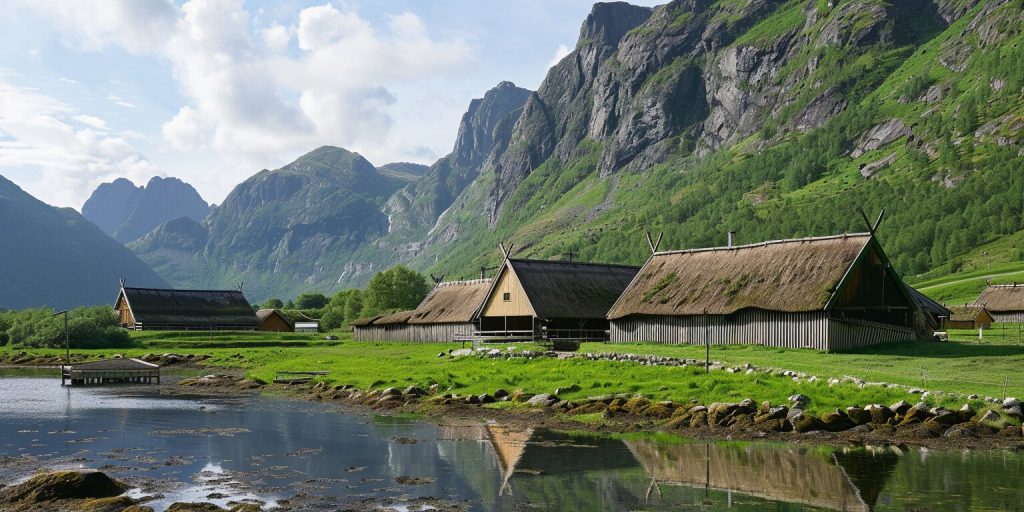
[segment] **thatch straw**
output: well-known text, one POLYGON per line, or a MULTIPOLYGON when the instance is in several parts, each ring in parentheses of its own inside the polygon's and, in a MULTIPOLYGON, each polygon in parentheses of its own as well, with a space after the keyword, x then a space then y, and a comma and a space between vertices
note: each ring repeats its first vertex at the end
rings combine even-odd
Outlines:
POLYGON ((1014 284, 1010 285, 989 285, 973 304, 977 306, 983 306, 992 312, 998 313, 1009 312, 1020 312, 1024 311, 1024 284, 1014 284))
POLYGON ((478 280, 445 282, 438 283, 417 308, 409 320, 410 324, 469 323, 473 321, 475 313, 484 301, 492 283, 492 279, 476 279, 478 280))
POLYGON ((653 255, 609 312, 610 320, 632 315, 667 315, 730 314, 746 308, 755 308, 785 312, 804 312, 822 310, 829 301, 838 285, 871 239, 870 233, 775 241, 736 247, 659 252, 653 255))
POLYGON ((558 261, 511 259, 509 263, 515 272, 537 316, 543 318, 585 318, 604 319, 611 307, 637 273, 640 267, 619 265, 558 261))

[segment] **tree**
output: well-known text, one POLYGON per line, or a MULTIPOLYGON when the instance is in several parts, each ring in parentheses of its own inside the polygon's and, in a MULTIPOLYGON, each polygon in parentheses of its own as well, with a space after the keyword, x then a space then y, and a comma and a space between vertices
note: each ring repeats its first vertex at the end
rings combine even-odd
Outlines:
MULTIPOLYGON (((123 347, 131 345, 131 340, 126 331, 118 327, 118 321, 111 308, 104 306, 81 307, 71 310, 68 315, 68 329, 71 346, 77 348, 123 347)), ((5 320, 0 324, 9 325, 4 336, 10 344, 37 347, 60 347, 64 345, 63 318, 53 316, 53 311, 48 308, 24 310, 5 314, 5 320)))
POLYGON ((295 304, 298 309, 319 309, 323 308, 328 304, 328 298, 321 293, 313 292, 308 292, 300 295, 295 299, 295 304))
POLYGON ((272 298, 265 301, 261 306, 262 309, 280 309, 284 308, 284 304, 282 300, 277 298, 272 298))
POLYGON ((392 310, 407 310, 415 308, 423 299, 429 291, 429 286, 424 276, 401 265, 398 265, 386 271, 376 274, 371 280, 362 299, 362 314, 374 314, 392 310))

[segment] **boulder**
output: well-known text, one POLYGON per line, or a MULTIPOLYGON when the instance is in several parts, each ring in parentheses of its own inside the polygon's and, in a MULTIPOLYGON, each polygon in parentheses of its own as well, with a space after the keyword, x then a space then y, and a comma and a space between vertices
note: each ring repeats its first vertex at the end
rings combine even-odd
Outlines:
POLYGON ((1019 408, 1022 406, 1022 402, 1014 397, 1007 397, 1002 401, 1002 405, 1004 409, 1008 409, 1016 407, 1019 408))
POLYGON ((912 407, 904 414, 900 424, 903 425, 921 423, 933 417, 932 413, 924 402, 919 402, 912 407))
POLYGON ((626 402, 622 406, 624 410, 631 414, 639 414, 641 410, 642 410, 651 404, 651 401, 641 396, 638 395, 633 397, 626 402))
POLYGON ((969 404, 965 404, 958 410, 958 414, 959 414, 962 421, 968 421, 976 415, 975 410, 969 404))
POLYGON ((799 414, 795 415, 791 418, 789 420, 793 430, 800 433, 804 433, 813 431, 824 430, 825 426, 822 420, 815 416, 809 414, 805 414, 802 410, 799 414))
POLYGON ((526 403, 531 406, 548 406, 554 403, 558 402, 558 398, 549 394, 544 393, 535 395, 528 399, 526 403))
POLYGON ((838 432, 847 430, 857 425, 842 411, 837 409, 833 412, 824 414, 821 418, 823 428, 821 429, 831 432, 838 432))
POLYGON ((409 396, 415 397, 419 397, 427 395, 427 391, 423 389, 416 386, 410 386, 406 388, 403 394, 409 396))
POLYGON ((166 512, 225 512, 226 509, 224 509, 214 504, 205 502, 176 502, 166 509, 166 512))
POLYGON ((878 404, 873 404, 866 407, 864 411, 868 412, 871 418, 870 422, 877 425, 887 424, 891 419, 895 417, 895 413, 888 407, 878 404))
POLYGON ((509 394, 506 390, 498 388, 493 394, 493 396, 497 399, 501 399, 509 396, 509 394))
POLYGON ((848 417, 857 425, 863 425, 872 422, 872 417, 871 413, 864 409, 859 407, 848 407, 845 412, 848 417))
POLYGON ((901 416, 905 415, 907 411, 909 411, 912 406, 907 402, 902 400, 895 403, 890 406, 889 409, 896 414, 901 416))
POLYGON ((1005 415, 1013 417, 1019 420, 1024 416, 1021 405, 1014 405, 1016 406, 1008 407, 1004 408, 1002 412, 1005 415))
POLYGON ((779 406, 777 407, 771 407, 761 412, 754 416, 755 423, 764 423, 776 420, 786 420, 789 410, 787 406, 779 406))
POLYGON ((390 387, 385 389, 381 392, 382 395, 389 396, 397 396, 402 394, 402 392, 396 388, 394 387, 390 387))
POLYGON ((496 401, 494 397, 486 393, 482 394, 477 397, 479 402, 479 403, 484 404, 492 403, 496 401))
POLYGON ((981 422, 985 422, 987 423, 1000 421, 1001 417, 1000 414, 993 410, 989 409, 983 414, 979 420, 981 422))
POLYGON ((580 386, 576 384, 566 387, 560 387, 555 389, 554 394, 556 396, 581 390, 580 386))
POLYGON ((961 415, 957 412, 945 410, 941 410, 934 416, 926 420, 926 422, 947 428, 965 421, 961 417, 961 415))
POLYGON ((122 512, 127 508, 135 506, 135 500, 126 496, 116 496, 118 497, 96 498, 86 499, 79 503, 76 509, 80 512, 122 512))
POLYGON ((102 472, 90 471, 59 471, 39 474, 20 484, 10 486, 0 490, 0 503, 23 503, 27 504, 44 502, 54 500, 98 498, 106 498, 118 496, 128 490, 128 486, 112 479, 102 472))
MULTIPOLYGON (((810 398, 802 394, 796 394, 789 397, 788 399, 791 403, 796 404, 808 405, 810 401, 810 398)), ((798 407, 801 408, 803 407, 798 407)))
POLYGON ((675 411, 674 404, 670 401, 662 401, 653 403, 641 410, 641 416, 659 419, 666 419, 672 416, 675 411))

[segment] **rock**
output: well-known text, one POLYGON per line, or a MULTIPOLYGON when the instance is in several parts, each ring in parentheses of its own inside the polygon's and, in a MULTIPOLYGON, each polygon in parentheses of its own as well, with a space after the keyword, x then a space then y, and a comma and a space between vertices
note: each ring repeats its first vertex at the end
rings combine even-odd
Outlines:
POLYGON ((396 388, 394 387, 389 387, 380 392, 382 395, 389 396, 398 396, 402 394, 402 392, 396 388))
POLYGON ((465 398, 465 402, 469 404, 475 405, 481 403, 479 397, 474 395, 470 395, 465 398))
POLYGON ((976 414, 973 408, 969 404, 965 404, 957 411, 963 421, 967 421, 971 419, 976 414))
POLYGON ((126 508, 135 506, 135 500, 126 496, 116 496, 118 497, 98 498, 93 498, 84 500, 80 502, 75 510, 82 512, 123 512, 126 508))
POLYGON ((910 134, 910 130, 901 119, 890 119, 879 124, 872 128, 867 132, 857 141, 855 149, 851 153, 850 157, 857 158, 870 151, 883 147, 896 140, 910 134))
POLYGON ((1021 407, 1023 402, 1014 397, 1006 397, 1002 402, 1002 406, 1006 409, 1010 409, 1016 407, 1021 407))
POLYGON ((229 512, 262 512, 262 508, 256 504, 250 503, 242 503, 232 506, 229 510, 229 512))
POLYGON ((934 416, 925 421, 939 425, 947 428, 966 421, 962 419, 960 414, 956 412, 946 410, 942 410, 934 416))
POLYGON ((506 390, 498 388, 493 394, 493 396, 497 399, 501 399, 509 396, 509 394, 506 390))
POLYGON ((566 387, 560 387, 555 389, 554 395, 559 396, 563 394, 579 391, 581 390, 580 386, 576 384, 566 387))
POLYGON ((128 490, 128 486, 112 479, 102 472, 90 471, 59 471, 39 474, 20 484, 10 486, 0 490, 0 503, 23 503, 27 504, 66 499, 104 498, 117 496, 128 490))
POLYGON ((557 397, 544 393, 530 397, 526 402, 529 406, 547 406, 558 401, 557 397))
POLYGON ((448 355, 447 353, 442 351, 442 352, 439 353, 437 357, 440 358, 442 358, 448 355))
POLYGON ((132 505, 121 510, 121 512, 155 512, 153 508, 147 506, 137 505, 132 505))
POLYGON ((978 400, 979 398, 979 396, 975 394, 972 394, 967 397, 970 400, 978 400))
POLYGON ((908 393, 913 394, 921 394, 925 391, 919 388, 912 388, 908 390, 908 393))
POLYGON ((751 399, 747 398, 740 401, 739 406, 752 411, 756 409, 756 403, 751 399))
POLYGON ((643 416, 658 419, 666 419, 672 416, 676 409, 675 408, 673 403, 669 401, 663 401, 654 403, 642 409, 640 413, 643 416))
POLYGON ((493 403, 496 401, 494 397, 486 393, 479 395, 478 398, 479 403, 484 404, 493 403))
POLYGON ((898 415, 903 415, 910 410, 911 406, 908 402, 902 400, 893 404, 889 408, 890 410, 898 415))
POLYGON ((225 512, 226 509, 224 509, 212 503, 200 502, 176 502, 166 509, 166 512, 225 512))
POLYGON ((802 394, 796 394, 789 397, 788 399, 791 403, 795 404, 806 405, 810 403, 810 398, 802 394))
POLYGON ((1001 418, 1000 414, 990 409, 983 414, 979 420, 980 422, 984 422, 988 423, 993 422, 998 422, 1001 418))
POLYGON ((824 429, 824 424, 822 420, 812 415, 805 414, 801 410, 800 413, 792 416, 789 420, 793 430, 799 433, 804 433, 824 429))
POLYGON ((903 416, 903 420, 899 424, 903 425, 919 423, 923 422, 933 417, 933 416, 928 407, 924 402, 919 402, 909 409, 903 416))
POLYGON ((882 425, 888 423, 896 414, 888 407, 878 404, 873 404, 866 407, 864 411, 868 412, 871 418, 871 423, 878 425, 882 425))
POLYGON ((776 420, 786 420, 789 411, 786 406, 770 407, 763 412, 761 412, 754 417, 755 423, 765 423, 776 420))
POLYGON ((856 407, 848 407, 845 412, 848 417, 857 425, 863 425, 872 422, 872 416, 870 412, 862 408, 856 407))
POLYGON ((622 406, 625 411, 631 414, 639 414, 641 410, 645 408, 651 404, 650 400, 638 395, 631 398, 624 404, 622 406))
POLYGON ((827 413, 821 417, 823 429, 830 432, 838 432, 847 430, 857 425, 842 411, 837 409, 833 412, 827 413))
POLYGON ((420 397, 428 395, 427 391, 423 389, 416 386, 410 386, 404 390, 403 395, 415 397, 420 397))

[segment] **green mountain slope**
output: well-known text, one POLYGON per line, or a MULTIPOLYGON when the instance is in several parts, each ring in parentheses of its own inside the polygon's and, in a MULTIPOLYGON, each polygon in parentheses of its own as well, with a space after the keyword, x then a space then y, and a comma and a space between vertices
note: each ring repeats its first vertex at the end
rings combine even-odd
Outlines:
MULTIPOLYGON (((330 290, 364 284, 374 272, 399 262, 454 277, 472 277, 499 261, 498 242, 513 243, 522 256, 557 257, 572 252, 580 259, 640 264, 649 254, 642 231, 664 232, 663 249, 723 245, 727 231, 736 230, 738 243, 865 230, 860 211, 887 213, 879 235, 898 272, 911 276, 951 272, 970 251, 1024 230, 1024 0, 677 0, 653 9, 620 3, 597 3, 582 25, 575 50, 550 69, 536 92, 503 83, 469 106, 453 151, 417 180, 360 197, 362 215, 352 217, 353 206, 329 200, 333 191, 301 181, 303 204, 265 190, 249 208, 231 207, 207 220, 211 236, 202 251, 174 257, 199 263, 196 268, 151 260, 165 277, 193 275, 198 280, 258 282, 263 291, 330 290), (305 231, 280 228, 280 220, 302 215, 296 204, 317 205, 318 217, 352 218, 345 235, 327 242, 305 231)), ((1021 260, 1020 252, 1007 251, 1006 264, 1021 260)), ((231 195, 249 198, 245 183, 231 195)))
POLYGON ((0 258, 0 308, 7 309, 47 306, 61 309, 83 305, 113 304, 119 285, 119 277, 135 286, 167 286, 166 282, 126 248, 105 234, 95 225, 70 208, 55 208, 39 201, 6 179, 0 176, 0 258))

